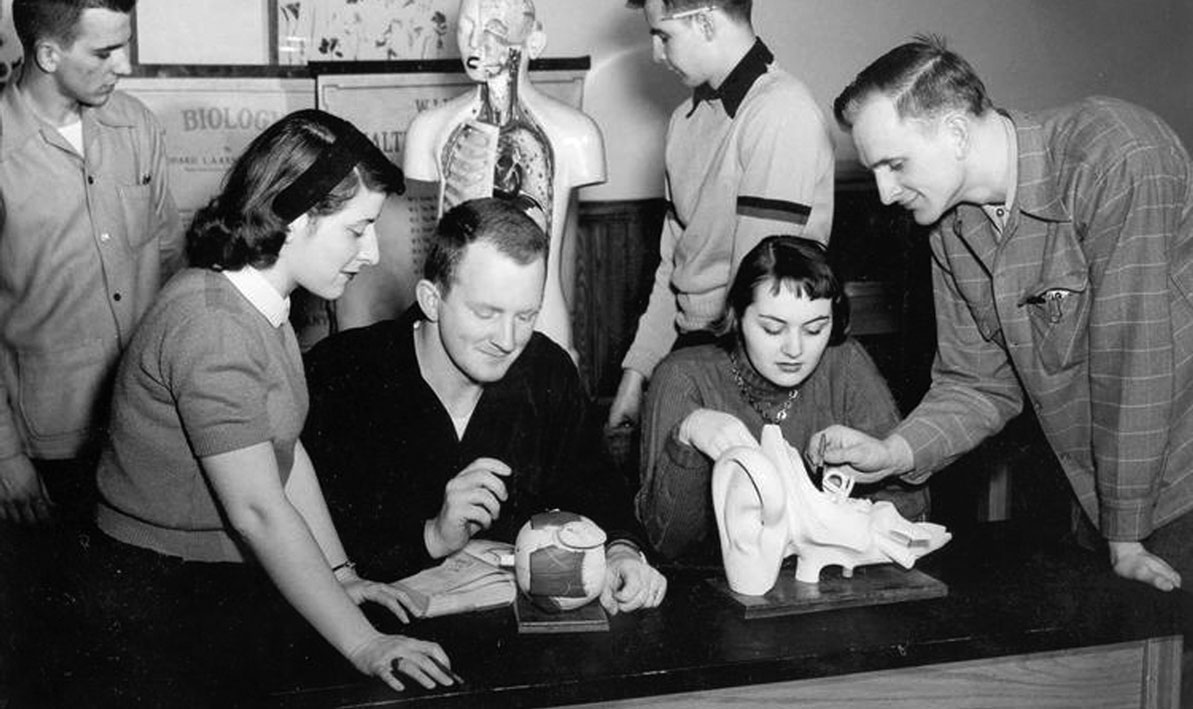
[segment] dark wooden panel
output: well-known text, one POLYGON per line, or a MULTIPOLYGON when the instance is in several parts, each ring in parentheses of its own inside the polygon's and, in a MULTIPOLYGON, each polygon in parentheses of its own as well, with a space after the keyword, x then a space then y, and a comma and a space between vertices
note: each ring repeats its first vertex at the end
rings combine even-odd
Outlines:
POLYGON ((634 335, 640 314, 644 310, 659 261, 658 243, 665 207, 663 199, 615 202, 584 202, 580 205, 573 313, 573 345, 579 353, 579 366, 582 378, 594 397, 610 397, 614 393, 621 375, 621 361, 634 335))

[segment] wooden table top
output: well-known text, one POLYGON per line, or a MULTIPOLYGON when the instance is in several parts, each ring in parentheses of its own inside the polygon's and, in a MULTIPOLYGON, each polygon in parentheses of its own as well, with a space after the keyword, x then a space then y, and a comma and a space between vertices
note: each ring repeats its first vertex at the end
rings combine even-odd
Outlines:
POLYGON ((661 608, 613 617, 607 633, 519 635, 511 608, 420 621, 404 626, 379 614, 369 614, 383 629, 441 642, 466 684, 427 692, 410 681, 406 692, 400 694, 313 649, 309 666, 279 668, 273 697, 279 706, 400 706, 441 707, 544 706, 803 679, 1117 643, 1179 634, 1180 614, 1176 597, 1115 577, 1104 557, 1063 541, 1045 538, 1013 523, 991 523, 960 533, 943 549, 921 560, 917 568, 948 584, 948 597, 772 618, 744 619, 739 607, 707 583, 719 570, 693 568, 665 569, 671 588, 661 608))

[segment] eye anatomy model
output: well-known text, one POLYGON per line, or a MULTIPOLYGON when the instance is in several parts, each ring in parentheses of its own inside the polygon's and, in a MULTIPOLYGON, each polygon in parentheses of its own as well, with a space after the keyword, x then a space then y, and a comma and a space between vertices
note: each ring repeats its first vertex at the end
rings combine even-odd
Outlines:
POLYGON ((907 521, 890 502, 848 498, 848 485, 822 492, 807 475, 799 452, 787 445, 778 426, 768 425, 761 430, 761 448, 736 447, 725 452, 715 463, 712 478, 712 493, 727 580, 731 590, 744 595, 765 595, 775 584, 784 558, 797 555, 796 581, 816 584, 825 566, 840 565, 848 578, 856 566, 893 562, 910 569, 918 558, 945 545, 952 536, 941 524, 907 521))
POLYGON ((604 584, 606 567, 604 545, 607 533, 587 517, 557 509, 536 514, 521 528, 515 542, 515 574, 519 588, 538 608, 553 613, 576 609, 594 600, 600 593, 604 584))

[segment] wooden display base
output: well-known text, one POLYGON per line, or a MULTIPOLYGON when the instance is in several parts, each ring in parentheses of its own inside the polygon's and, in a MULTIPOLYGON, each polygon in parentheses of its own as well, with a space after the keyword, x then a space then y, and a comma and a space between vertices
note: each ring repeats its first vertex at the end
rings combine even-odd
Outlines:
POLYGON ((808 613, 859 606, 868 606, 947 596, 947 585, 920 571, 913 569, 905 569, 895 564, 881 564, 857 567, 851 579, 841 576, 841 567, 831 567, 823 571, 818 585, 796 581, 792 570, 784 568, 773 588, 762 596, 749 596, 733 592, 724 577, 708 579, 708 583, 740 605, 744 617, 748 619, 808 613))
POLYGON ((547 612, 534 605, 523 593, 519 592, 514 605, 519 634, 536 633, 600 632, 609 630, 608 615, 597 599, 577 609, 557 612, 547 612))

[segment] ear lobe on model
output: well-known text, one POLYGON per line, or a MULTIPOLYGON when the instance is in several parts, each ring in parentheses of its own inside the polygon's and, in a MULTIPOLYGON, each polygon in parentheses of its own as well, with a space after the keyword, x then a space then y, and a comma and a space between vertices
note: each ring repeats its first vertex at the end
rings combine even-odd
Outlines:
POLYGON ((727 537, 734 547, 742 549, 758 549, 761 545, 761 536, 765 530, 781 525, 786 515, 786 498, 782 482, 773 465, 758 450, 741 448, 728 451, 720 458, 714 468, 713 490, 715 506, 721 507, 719 517, 727 537))
POLYGON ((417 302, 427 319, 432 322, 436 322, 438 318, 438 308, 441 298, 438 288, 435 284, 426 279, 420 279, 416 285, 415 293, 417 302))
POLYGON ((726 577, 732 591, 749 595, 763 595, 774 585, 782 564, 786 539, 786 498, 778 472, 760 450, 738 447, 725 452, 713 466, 712 491, 726 577))
POLYGON ((545 32, 541 28, 541 24, 536 21, 536 27, 530 34, 525 43, 527 54, 532 59, 538 58, 542 54, 546 47, 547 41, 545 32))
POLYGON ((731 455, 720 460, 713 479, 714 508, 722 537, 722 549, 725 554, 743 554, 747 557, 756 557, 761 544, 763 503, 751 476, 742 461, 731 455))

